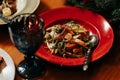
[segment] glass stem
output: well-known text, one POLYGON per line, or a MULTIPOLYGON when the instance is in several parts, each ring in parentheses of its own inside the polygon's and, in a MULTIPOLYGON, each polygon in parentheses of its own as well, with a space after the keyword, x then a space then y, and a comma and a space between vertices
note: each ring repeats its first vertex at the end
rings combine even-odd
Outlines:
POLYGON ((34 54, 32 55, 27 55, 24 57, 26 62, 26 65, 30 67, 30 66, 34 65, 35 54, 34 56, 34 54))

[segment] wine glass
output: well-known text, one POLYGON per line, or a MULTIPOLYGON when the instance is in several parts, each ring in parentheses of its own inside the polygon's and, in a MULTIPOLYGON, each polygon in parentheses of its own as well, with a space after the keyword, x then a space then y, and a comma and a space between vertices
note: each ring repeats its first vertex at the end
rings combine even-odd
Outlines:
POLYGON ((34 14, 26 13, 27 14, 22 14, 18 15, 12 19, 10 23, 8 28, 11 40, 16 47, 21 53, 25 54, 24 60, 21 62, 20 63, 17 67, 17 71, 20 75, 21 76, 28 79, 31 78, 32 78, 42 75, 45 71, 44 63, 39 59, 35 57, 35 53, 38 49, 42 43, 43 42, 44 32, 45 34, 44 29, 43 19, 39 16, 34 14))

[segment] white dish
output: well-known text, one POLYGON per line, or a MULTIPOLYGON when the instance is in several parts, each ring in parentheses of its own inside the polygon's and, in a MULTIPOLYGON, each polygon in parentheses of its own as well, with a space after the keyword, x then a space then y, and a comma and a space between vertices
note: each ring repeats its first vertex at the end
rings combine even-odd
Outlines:
POLYGON ((0 74, 0 80, 14 80, 15 76, 15 67, 14 63, 12 59, 8 54, 8 53, 4 51, 4 50, 0 48, 0 55, 4 58, 6 65, 6 67, 4 68, 0 74))
MULTIPOLYGON (((11 18, 19 14, 26 13, 32 13, 36 10, 40 3, 40 0, 16 0, 17 8, 17 12, 15 13, 11 16, 9 17, 11 18)), ((0 19, 0 25, 7 24, 2 20, 0 19)))

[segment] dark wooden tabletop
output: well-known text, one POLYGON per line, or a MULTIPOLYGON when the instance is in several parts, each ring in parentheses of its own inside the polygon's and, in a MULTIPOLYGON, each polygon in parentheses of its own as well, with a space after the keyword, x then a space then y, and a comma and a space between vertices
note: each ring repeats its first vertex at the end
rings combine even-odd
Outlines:
MULTIPOLYGON (((62 67, 58 65, 53 64, 46 62, 45 63, 46 67, 46 71, 44 75, 41 76, 30 80, 120 80, 120 31, 119 26, 113 27, 114 35, 114 41, 113 45, 108 53, 104 56, 98 60, 94 62, 90 63, 89 68, 87 71, 83 71, 82 68, 82 66, 70 67, 62 67)), ((0 25, 0 48, 4 49, 12 58, 16 66, 23 60, 24 56, 24 55, 19 52, 13 45, 9 37, 7 26, 8 25, 0 25)), ((35 13, 39 14, 45 11, 56 8, 64 6, 66 6, 65 4, 65 0, 40 0, 40 4, 35 13)), ((17 72, 16 71, 15 80, 25 80, 17 74, 17 72)))

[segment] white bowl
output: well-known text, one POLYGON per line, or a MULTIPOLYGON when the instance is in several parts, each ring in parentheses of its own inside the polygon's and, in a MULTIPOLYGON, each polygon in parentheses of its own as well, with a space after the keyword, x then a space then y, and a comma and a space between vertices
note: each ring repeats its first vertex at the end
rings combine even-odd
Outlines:
MULTIPOLYGON (((16 0, 17 7, 15 8, 17 8, 17 12, 10 16, 9 18, 11 18, 19 14, 26 13, 33 13, 37 8, 39 6, 40 0, 16 0)), ((7 24, 2 20, 0 19, 0 25, 7 24)))

